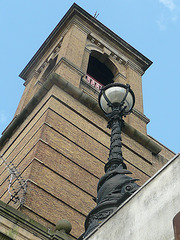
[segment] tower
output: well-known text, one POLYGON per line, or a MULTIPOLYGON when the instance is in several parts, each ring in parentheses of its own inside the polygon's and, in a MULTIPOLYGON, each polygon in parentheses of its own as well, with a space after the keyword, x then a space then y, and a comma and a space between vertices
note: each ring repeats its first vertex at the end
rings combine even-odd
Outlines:
POLYGON ((95 206, 92 199, 95 195, 98 180, 103 174, 103 169, 108 157, 110 131, 106 129, 106 121, 101 113, 97 103, 98 92, 102 86, 112 82, 129 83, 135 94, 136 101, 133 113, 127 117, 123 131, 123 155, 128 168, 136 178, 140 179, 139 183, 142 184, 173 156, 172 152, 147 135, 146 126, 149 120, 143 113, 142 82, 142 76, 150 66, 152 62, 101 23, 78 6, 74 4, 62 19, 19 76, 25 80, 25 89, 12 122, 5 131, 0 141, 2 157, 6 163, 1 165, 1 200, 11 205, 51 230, 59 219, 64 218, 72 223, 72 237, 77 238, 84 231, 83 226, 86 214, 95 206), (25 190, 20 186, 20 192, 16 191, 19 183, 15 177, 10 181, 13 172, 7 172, 7 163, 11 171, 14 165, 27 185, 25 190), (23 191, 22 197, 16 198, 23 191))

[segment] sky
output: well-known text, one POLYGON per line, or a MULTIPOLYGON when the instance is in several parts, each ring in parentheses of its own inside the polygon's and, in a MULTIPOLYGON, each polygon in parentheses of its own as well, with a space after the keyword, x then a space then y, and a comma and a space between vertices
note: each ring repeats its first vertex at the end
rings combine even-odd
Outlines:
MULTIPOLYGON (((106 26, 152 61, 153 65, 147 70, 143 76, 143 89, 144 111, 145 115, 150 119, 147 129, 148 134, 176 153, 180 152, 180 141, 178 141, 180 136, 180 73, 180 0, 88 0, 77 0, 76 3, 93 16, 97 11, 98 15, 97 19, 106 26)), ((0 0, 0 87, 0 133, 3 131, 12 119, 21 97, 24 89, 23 85, 24 81, 18 76, 51 32, 74 2, 69 0, 0 0)))

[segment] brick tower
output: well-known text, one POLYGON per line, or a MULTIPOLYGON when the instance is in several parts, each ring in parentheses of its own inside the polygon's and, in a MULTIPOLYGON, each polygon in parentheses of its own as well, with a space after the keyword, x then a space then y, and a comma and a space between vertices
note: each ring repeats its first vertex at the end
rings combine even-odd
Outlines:
POLYGON ((146 126, 149 120, 143 113, 142 76, 152 63, 152 62, 101 23, 74 3, 72 6, 23 70, 19 76, 25 80, 25 89, 14 118, 1 137, 0 142, 2 159, 0 180, 1 184, 0 195, 2 201, 12 206, 49 229, 53 229, 57 221, 63 218, 69 220, 72 224, 71 237, 76 240, 83 232, 85 217, 93 208, 95 204, 92 198, 96 196, 96 187, 99 179, 104 173, 104 165, 107 161, 110 141, 110 130, 106 129, 107 122, 100 110, 97 101, 99 91, 103 85, 114 82, 118 82, 130 85, 135 94, 136 101, 133 113, 126 118, 122 136, 123 146, 123 156, 129 170, 133 173, 133 177, 140 179, 139 184, 141 185, 146 181, 161 167, 174 156, 172 152, 152 138, 146 134, 146 126), (19 172, 19 181, 12 173, 13 168, 19 172), (20 188, 23 180, 27 183, 26 189, 20 188))

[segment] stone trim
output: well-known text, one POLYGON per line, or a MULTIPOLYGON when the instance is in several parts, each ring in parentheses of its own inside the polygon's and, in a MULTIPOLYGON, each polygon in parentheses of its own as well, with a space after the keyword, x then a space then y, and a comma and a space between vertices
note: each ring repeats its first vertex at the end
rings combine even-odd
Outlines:
POLYGON ((66 231, 62 231, 56 228, 55 232, 45 227, 39 223, 29 217, 18 210, 6 204, 0 200, 0 238, 2 233, 4 235, 9 239, 8 237, 11 237, 11 239, 17 240, 25 240, 23 239, 32 240, 72 240, 72 239, 69 235, 64 232, 66 231))
POLYGON ((51 59, 53 59, 57 56, 62 44, 63 40, 63 36, 62 35, 56 44, 53 48, 52 50, 48 55, 44 61, 40 64, 39 65, 34 71, 32 75, 25 81, 24 86, 28 86, 27 85, 31 80, 34 76, 37 80, 38 78, 43 71, 45 71, 45 70, 48 66, 51 59))
POLYGON ((71 24, 78 28, 79 29, 83 32, 87 34, 87 36, 90 32, 90 31, 86 26, 81 23, 81 19, 76 19, 75 17, 71 20, 73 21, 70 21, 69 25, 71 25, 71 24))
POLYGON ((12 230, 13 230, 11 225, 9 224, 11 223, 15 224, 14 228, 16 228, 16 231, 15 236, 16 236, 21 233, 22 235, 22 230, 26 230, 27 232, 23 231, 26 233, 30 233, 30 235, 35 235, 37 237, 33 239, 38 239, 38 237, 41 239, 50 239, 50 236, 54 233, 50 230, 46 228, 37 222, 29 218, 29 217, 17 210, 1 201, 0 202, 0 211, 1 225, 5 225, 3 226, 6 227, 6 233, 3 234, 6 234, 11 233, 10 237, 13 239, 17 239, 13 237, 12 230))
POLYGON ((99 46, 98 46, 95 44, 91 42, 88 42, 85 48, 86 51, 88 51, 88 53, 91 53, 93 50, 98 52, 102 54, 103 56, 104 52, 103 49, 99 46))
POLYGON ((127 77, 121 73, 119 72, 113 79, 114 83, 119 76, 125 80, 127 80, 127 77))
POLYGON ((0 233, 0 239, 3 240, 11 240, 13 238, 7 237, 9 236, 2 234, 4 233, 0 233))
POLYGON ((88 49, 88 44, 85 48, 85 52, 86 50, 90 55, 91 52, 92 51, 88 49))
POLYGON ((91 84, 90 84, 85 80, 82 78, 81 77, 80 86, 82 87, 82 91, 86 93, 88 95, 97 100, 98 98, 98 94, 99 94, 98 90, 91 86, 91 84), (88 89, 97 95, 97 98, 96 98, 84 89, 83 86, 87 87, 88 89))
POLYGON ((133 112, 133 114, 139 118, 140 119, 147 124, 150 122, 150 119, 148 118, 142 113, 136 109, 134 107, 133 112))
POLYGON ((113 48, 104 41, 97 36, 93 33, 92 33, 88 35, 88 39, 96 46, 101 48, 103 51, 103 49, 107 49, 109 52, 109 56, 110 56, 115 60, 121 64, 124 64, 125 65, 128 60, 124 55, 113 48))
MULTIPOLYGON (((70 95, 87 107, 89 108, 101 116, 105 118, 104 114, 103 114, 98 105, 98 102, 89 96, 81 90, 73 85, 69 82, 64 79, 59 75, 56 73, 51 73, 48 78, 39 90, 29 102, 21 112, 8 127, 4 132, 1 138, 0 139, 0 149, 3 147, 6 142, 10 139, 13 134, 25 120, 28 116, 42 99, 54 84, 56 85, 70 95)), ((125 122, 125 124, 122 130, 125 133, 130 137, 152 152, 152 153, 157 154, 161 151, 161 147, 147 136, 143 134, 125 122)))
POLYGON ((137 73, 142 76, 144 73, 144 72, 139 66, 132 62, 133 61, 128 60, 125 65, 125 66, 129 67, 137 73))
POLYGON ((79 68, 67 59, 68 58, 62 57, 59 61, 55 66, 53 69, 54 72, 62 62, 64 63, 69 67, 77 72, 83 77, 85 74, 86 73, 82 72, 80 68, 79 68))

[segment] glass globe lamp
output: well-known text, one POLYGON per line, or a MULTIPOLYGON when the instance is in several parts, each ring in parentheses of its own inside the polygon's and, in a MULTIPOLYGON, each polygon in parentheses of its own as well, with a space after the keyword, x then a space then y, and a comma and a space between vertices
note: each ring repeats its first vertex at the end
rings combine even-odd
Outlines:
POLYGON ((102 110, 107 116, 112 114, 111 113, 115 110, 120 112, 118 113, 123 116, 124 116, 130 113, 132 110, 135 103, 135 97, 133 92, 128 84, 126 85, 119 83, 112 83, 114 84, 109 84, 102 88, 100 93, 99 96, 99 105, 102 110))

